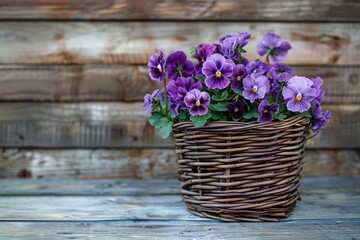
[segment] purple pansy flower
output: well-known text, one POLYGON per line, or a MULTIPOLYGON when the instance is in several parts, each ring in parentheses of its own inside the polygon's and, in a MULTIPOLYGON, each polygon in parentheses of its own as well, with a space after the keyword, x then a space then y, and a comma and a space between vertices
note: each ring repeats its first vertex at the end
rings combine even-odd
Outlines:
POLYGON ((159 90, 159 89, 152 91, 152 94, 146 94, 144 97, 144 101, 143 106, 145 109, 145 113, 149 114, 150 113, 152 112, 152 108, 153 102, 154 97, 158 94, 159 90))
POLYGON ((192 115, 203 115, 207 114, 208 110, 208 106, 210 103, 210 95, 206 92, 201 92, 197 89, 194 89, 189 92, 186 95, 184 99, 186 106, 189 107, 189 113, 192 115))
POLYGON ((186 77, 188 78, 180 77, 175 80, 171 80, 167 86, 167 90, 171 98, 177 102, 183 103, 185 95, 190 91, 194 89, 201 89, 203 84, 199 81, 195 83, 195 82, 192 77, 186 77))
POLYGON ((293 112, 304 112, 310 109, 311 104, 310 103, 316 96, 316 91, 309 82, 309 79, 302 77, 294 76, 288 81, 288 85, 287 86, 283 88, 283 90, 282 94, 287 104, 287 109, 293 112))
POLYGON ((168 72, 168 76, 170 80, 177 79, 175 78, 182 77, 188 77, 192 75, 194 71, 194 65, 191 61, 187 60, 186 54, 182 51, 177 51, 169 55, 166 61, 166 65, 168 72))
POLYGON ((203 64, 209 56, 211 56, 215 51, 217 47, 218 46, 216 46, 212 44, 200 44, 197 49, 197 50, 193 55, 194 58, 198 60, 198 62, 199 63, 195 64, 195 68, 196 74, 201 74, 202 72, 202 68, 203 64))
POLYGON ((259 55, 262 56, 268 53, 269 53, 270 57, 270 59, 274 62, 279 62, 285 59, 288 52, 292 47, 291 46, 288 42, 281 39, 281 37, 273 33, 266 33, 258 42, 256 48, 259 55))
POLYGON ((241 118, 243 114, 244 104, 242 101, 238 101, 236 102, 232 102, 228 103, 227 107, 229 112, 229 115, 235 119, 239 119, 241 118))
POLYGON ((266 100, 262 100, 260 104, 259 105, 258 110, 260 114, 260 116, 257 121, 260 122, 269 122, 273 120, 274 118, 271 113, 271 112, 275 112, 275 113, 279 111, 279 105, 275 103, 269 104, 270 103, 266 100))
POLYGON ((212 89, 223 89, 227 87, 229 85, 230 81, 230 76, 231 78, 233 72, 234 64, 231 60, 227 59, 225 59, 222 55, 218 54, 214 54, 207 58, 207 59, 203 66, 202 72, 206 77, 205 82, 206 86, 212 89))
POLYGON ((287 81, 291 78, 293 73, 293 69, 289 66, 284 64, 280 64, 277 62, 274 64, 273 64, 270 70, 272 78, 278 81, 278 82, 282 82, 287 81))
POLYGON ((157 96, 161 104, 163 104, 165 101, 164 93, 165 94, 164 88, 162 88, 158 91, 157 96))
POLYGON ((316 133, 322 130, 326 124, 330 123, 330 119, 332 115, 327 109, 326 111, 322 112, 320 117, 314 120, 312 130, 315 134, 316 133))
POLYGON ((150 78, 157 81, 161 81, 166 77, 165 66, 165 55, 161 50, 159 54, 154 54, 150 57, 148 61, 149 73, 150 78))
POLYGON ((246 73, 245 66, 241 64, 234 66, 233 73, 231 79, 231 89, 235 91, 235 90, 244 88, 243 87, 243 79, 246 75, 246 73))
POLYGON ((269 80, 264 76, 260 76, 256 78, 254 75, 248 75, 244 80, 243 82, 244 86, 244 90, 243 94, 244 98, 248 99, 252 104, 256 99, 260 99, 264 98, 266 93, 268 93, 270 87, 269 84, 269 80))
POLYGON ((247 40, 252 36, 247 32, 239 32, 241 33, 234 34, 230 34, 223 37, 219 40, 221 47, 221 52, 222 50, 224 56, 231 59, 238 61, 240 60, 241 56, 240 48, 241 50, 246 44, 247 46, 248 41, 247 40))
POLYGON ((259 76, 264 75, 269 71, 270 67, 270 65, 266 63, 259 61, 252 61, 254 62, 249 62, 246 66, 246 71, 248 74, 252 74, 256 76, 259 76))

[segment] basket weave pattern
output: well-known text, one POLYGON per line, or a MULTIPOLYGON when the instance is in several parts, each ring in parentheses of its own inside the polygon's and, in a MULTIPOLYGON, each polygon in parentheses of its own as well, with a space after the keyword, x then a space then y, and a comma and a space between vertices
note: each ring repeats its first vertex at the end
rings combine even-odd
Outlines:
POLYGON ((174 125, 173 130, 176 143, 176 152, 178 156, 179 174, 179 179, 182 183, 182 190, 183 198, 189 210, 193 213, 200 216, 225 221, 275 221, 282 217, 287 217, 294 207, 299 197, 298 189, 304 154, 306 137, 308 133, 310 120, 301 116, 295 116, 280 122, 280 121, 266 123, 248 122, 212 122, 202 127, 197 128, 190 122, 181 122, 174 125))

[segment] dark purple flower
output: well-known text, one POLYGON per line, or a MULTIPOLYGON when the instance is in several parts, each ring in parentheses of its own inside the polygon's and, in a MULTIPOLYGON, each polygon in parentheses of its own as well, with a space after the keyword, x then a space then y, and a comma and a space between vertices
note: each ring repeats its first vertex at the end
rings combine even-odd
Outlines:
POLYGON ((268 53, 269 53, 270 57, 270 59, 274 62, 279 62, 285 59, 288 52, 292 47, 291 46, 288 42, 281 39, 281 37, 273 33, 266 33, 258 42, 256 47, 259 55, 262 56, 268 53))
POLYGON ((214 53, 217 47, 215 45, 211 44, 200 44, 197 49, 197 50, 193 55, 194 58, 198 60, 198 62, 199 63, 195 64, 195 68, 196 74, 201 74, 202 72, 202 66, 206 59, 214 53))
POLYGON ((183 103, 185 95, 190 91, 194 89, 201 89, 203 84, 199 81, 195 83, 195 82, 192 77, 183 78, 185 77, 180 77, 175 80, 170 80, 169 84, 168 82, 167 90, 171 98, 177 102, 183 103))
POLYGON ((168 72, 168 76, 170 80, 177 79, 175 78, 182 77, 188 77, 192 75, 194 71, 194 66, 192 62, 188 60, 185 53, 181 51, 177 51, 169 55, 166 61, 166 65, 168 72))
POLYGON ((232 102, 228 103, 227 107, 229 112, 229 114, 232 118, 236 119, 240 119, 242 117, 244 108, 244 103, 242 101, 238 101, 236 102, 232 102))
POLYGON ((210 103, 210 95, 206 92, 201 92, 197 89, 194 89, 189 92, 186 95, 184 100, 187 107, 189 107, 189 113, 192 115, 203 115, 207 114, 208 110, 208 106, 210 103))
POLYGON ((252 36, 247 32, 239 32, 241 33, 234 34, 230 34, 223 37, 219 40, 221 47, 221 52, 222 50, 224 56, 230 59, 232 59, 238 61, 241 59, 241 51, 244 46, 247 45, 248 41, 247 40, 252 36))
POLYGON ((312 130, 315 134, 316 133, 322 130, 326 124, 330 123, 330 119, 332 115, 331 112, 327 111, 322 112, 320 117, 314 120, 312 130))
POLYGON ((182 103, 174 101, 171 97, 169 100, 170 105, 169 103, 169 106, 171 111, 174 116, 178 116, 179 114, 179 110, 182 105, 182 103))
POLYGON ((270 90, 269 91, 271 95, 274 99, 277 97, 277 95, 279 99, 280 101, 283 100, 281 93, 279 96, 278 95, 279 90, 280 92, 280 86, 278 82, 274 79, 271 76, 269 79, 270 86, 269 84, 270 88, 270 90))
POLYGON ((262 75, 266 75, 266 74, 270 69, 270 65, 266 63, 259 61, 252 61, 254 62, 249 62, 246 66, 246 71, 248 74, 252 74, 256 76, 257 77, 262 75))
POLYGON ((230 81, 230 76, 231 78, 233 72, 234 64, 231 60, 227 59, 225 59, 222 55, 218 54, 214 54, 207 58, 207 59, 203 66, 202 72, 206 77, 205 82, 206 86, 212 89, 223 89, 227 87, 229 85, 230 81))
POLYGON ((272 112, 274 112, 275 113, 279 111, 279 105, 275 103, 269 104, 270 103, 266 100, 262 100, 260 104, 259 105, 258 110, 260 114, 260 117, 258 118, 258 122, 269 122, 273 120, 274 119, 271 113, 272 112))
POLYGON ((316 92, 314 88, 311 87, 313 83, 309 84, 310 80, 304 77, 293 76, 288 82, 288 84, 285 88, 284 86, 282 94, 284 98, 284 99, 287 103, 287 109, 293 112, 304 112, 310 109, 311 104, 310 103, 316 96, 316 92))
POLYGON ((235 91, 235 90, 244 88, 243 87, 243 79, 246 75, 246 73, 245 66, 241 64, 234 66, 233 73, 231 79, 231 89, 235 91))
POLYGON ((148 114, 152 112, 152 110, 153 100, 156 95, 159 91, 159 89, 152 91, 152 94, 146 94, 144 98, 144 101, 143 106, 145 109, 145 113, 147 113, 148 114))
POLYGON ((248 99, 252 103, 257 99, 261 99, 265 97, 265 96, 269 91, 270 86, 269 85, 269 80, 264 76, 260 76, 256 78, 254 75, 249 75, 244 79, 243 83, 244 85, 244 90, 243 94, 244 98, 248 99))
POLYGON ((278 81, 278 82, 282 82, 287 81, 291 78, 293 73, 293 69, 289 66, 284 64, 280 64, 277 62, 274 64, 273 64, 270 70, 272 78, 278 81))
POLYGON ((165 68, 165 55, 161 50, 159 54, 154 54, 150 57, 148 61, 149 73, 150 78, 157 81, 161 81, 166 77, 165 68))
POLYGON ((316 102, 313 101, 312 107, 310 108, 311 114, 314 119, 317 119, 321 117, 322 116, 320 104, 316 102))

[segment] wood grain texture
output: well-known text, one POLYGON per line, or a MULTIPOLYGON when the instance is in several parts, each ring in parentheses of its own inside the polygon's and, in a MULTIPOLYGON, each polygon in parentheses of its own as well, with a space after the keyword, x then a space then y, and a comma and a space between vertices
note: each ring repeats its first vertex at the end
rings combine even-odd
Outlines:
MULTIPOLYGON (((95 148, 108 147, 130 147, 137 148, 162 147, 173 148, 173 139, 165 140, 160 137, 159 132, 148 123, 148 117, 143 113, 142 103, 100 103, 93 102, 89 103, 0 103, 0 146, 7 147, 67 147, 71 148, 82 147, 95 148)), ((355 148, 360 146, 360 105, 326 105, 322 107, 333 112, 332 122, 326 129, 308 142, 309 148, 355 148)))
POLYGON ((183 221, 179 222, 162 222, 158 221, 130 222, 117 221, 105 222, 34 222, 8 222, 0 224, 0 238, 9 239, 16 239, 20 238, 25 240, 40 239, 128 239, 148 239, 171 240, 185 240, 192 239, 205 240, 209 239, 234 240, 249 240, 268 239, 266 240, 292 239, 295 235, 297 240, 321 240, 358 239, 360 221, 354 221, 349 222, 339 220, 340 221, 328 222, 315 221, 309 222, 260 223, 208 223, 183 221))
POLYGON ((256 44, 260 37, 267 32, 275 32, 291 42, 293 48, 289 54, 286 63, 291 64, 311 64, 320 65, 324 64, 355 65, 360 65, 360 23, 330 23, 326 24, 312 23, 277 23, 263 22, 259 23, 249 22, 244 23, 228 22, 105 22, 0 22, 0 45, 7 47, 0 50, 0 64, 75 64, 104 63, 134 63, 145 64, 152 53, 162 50, 168 54, 172 51, 181 49, 188 53, 190 48, 202 42, 216 42, 222 35, 242 31, 249 31, 253 35, 252 39, 246 48, 247 52, 246 57, 254 60, 258 57, 255 50, 256 44))
POLYGON ((360 188, 360 178, 304 178, 301 183, 301 192, 303 199, 298 204, 293 214, 283 222, 277 223, 223 223, 212 220, 199 218, 187 212, 181 200, 179 182, 175 180, 165 181, 152 180, 146 181, 83 180, 79 181, 63 180, 59 181, 39 180, 5 180, 0 182, 0 205, 2 210, 0 216, 0 239, 82 239, 87 238, 96 239, 196 239, 290 239, 296 235, 298 239, 356 239, 360 232, 359 206, 360 188))
POLYGON ((358 13, 360 9, 360 5, 358 1, 351 1, 337 0, 331 1, 321 0, 316 2, 312 1, 295 0, 290 2, 285 0, 275 0, 270 2, 265 0, 256 1, 246 0, 241 1, 231 0, 222 1, 216 0, 189 0, 183 1, 171 0, 166 2, 158 0, 141 1, 121 0, 107 0, 99 1, 85 0, 81 1, 51 0, 44 1, 40 0, 2 0, 0 3, 0 19, 59 19, 63 20, 72 19, 81 20, 85 19, 92 20, 104 19, 109 20, 155 20, 159 19, 170 20, 253 20, 257 21, 261 20, 278 21, 337 21, 360 21, 358 13))
MULTIPOLYGON (((121 150, 107 149, 63 149, 59 150, 49 149, 2 149, 0 152, 0 178, 21 178, 44 179, 126 179, 126 178, 147 180, 150 179, 174 179, 178 178, 176 158, 174 150, 168 149, 125 149, 121 150)), ((304 159, 303 176, 308 177, 341 176, 356 176, 360 175, 360 153, 353 150, 329 151, 321 150, 309 150, 304 159)))
MULTIPOLYGON (((2 209, 0 216, 0 221, 27 221, 31 220, 44 221, 93 221, 116 220, 165 220, 196 221, 200 220, 207 221, 213 221, 208 219, 203 219, 189 213, 186 209, 180 194, 170 195, 153 195, 145 190, 144 195, 140 197, 127 195, 117 196, 25 196, 7 196, 0 197, 0 209, 2 209)), ((306 189, 301 189, 302 201, 298 203, 293 213, 287 220, 297 220, 310 219, 314 220, 331 219, 344 220, 355 219, 359 220, 360 206, 360 190, 359 177, 351 180, 357 182, 354 186, 346 191, 342 189, 337 189, 335 184, 331 190, 311 192, 306 189)), ((149 180, 147 184, 153 184, 149 180)))
MULTIPOLYGON (((162 84, 149 79, 147 67, 144 65, 120 65, 72 65, 68 66, 56 65, 0 65, 0 101, 108 101, 142 101, 145 94, 163 86, 162 84)), ((360 68, 356 66, 294 66, 294 74, 301 76, 313 77, 320 76, 325 80, 323 87, 326 92, 324 100, 327 103, 360 103, 360 68)))
MULTIPOLYGON (((2 179, 0 182, 0 196, 124 196, 137 196, 170 195, 178 195, 181 193, 180 182, 174 178, 169 180, 159 179, 149 179, 146 181, 130 179, 75 179, 2 179)), ((355 177, 306 177, 301 179, 301 187, 302 191, 312 194, 323 194, 328 192, 345 193, 353 191, 359 188, 360 180, 359 176, 355 177)))

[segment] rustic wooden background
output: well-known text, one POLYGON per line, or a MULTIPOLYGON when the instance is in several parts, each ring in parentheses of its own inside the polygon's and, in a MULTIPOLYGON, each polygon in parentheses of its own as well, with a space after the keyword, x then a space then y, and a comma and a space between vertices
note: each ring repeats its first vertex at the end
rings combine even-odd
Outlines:
POLYGON ((0 0, 0 178, 145 178, 176 178, 176 165, 172 140, 162 140, 159 135, 148 123, 141 106, 144 94, 159 86, 149 79, 145 65, 150 54, 161 49, 168 53, 176 49, 187 50, 201 42, 216 42, 219 37, 229 32, 248 31, 254 36, 248 47, 249 57, 255 58, 255 43, 265 32, 272 31, 291 41, 293 47, 286 62, 294 66, 295 73, 311 77, 320 76, 325 80, 324 87, 327 91, 324 108, 330 109, 334 113, 331 125, 309 143, 304 172, 304 176, 360 176, 360 2, 356 0, 310 1, 296 0, 292 1, 278 0, 269 1, 205 0, 166 1, 156 0, 104 0, 100 1, 88 0, 78 1, 56 0, 0 0))

